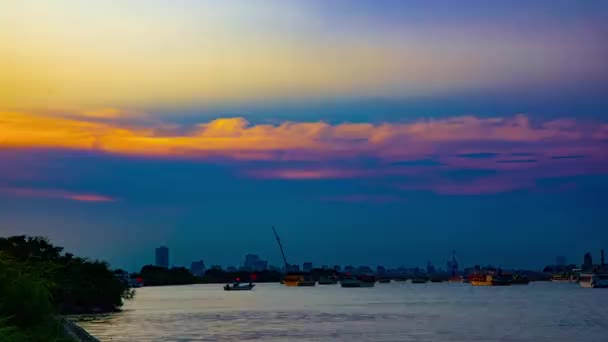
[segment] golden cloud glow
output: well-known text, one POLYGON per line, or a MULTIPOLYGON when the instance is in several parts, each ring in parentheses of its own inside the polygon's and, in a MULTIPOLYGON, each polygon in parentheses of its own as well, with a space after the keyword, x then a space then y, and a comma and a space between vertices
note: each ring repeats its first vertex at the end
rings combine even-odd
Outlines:
POLYGON ((589 141, 603 132, 603 127, 598 131, 590 130, 572 121, 553 121, 534 126, 523 114, 509 118, 480 118, 469 116, 436 120, 429 120, 403 124, 345 124, 332 125, 322 122, 287 122, 277 125, 264 124, 252 125, 242 118, 221 118, 197 125, 191 134, 160 134, 157 126, 122 125, 117 121, 93 121, 97 118, 115 117, 119 111, 111 109, 99 111, 90 111, 82 115, 62 116, 17 112, 0 112, 0 148, 40 148, 89 150, 128 155, 184 157, 194 158, 217 157, 252 160, 308 160, 347 159, 365 155, 387 160, 394 160, 425 157, 448 147, 455 153, 471 153, 469 144, 482 142, 525 143, 540 151, 548 144, 563 154, 603 155, 589 141))

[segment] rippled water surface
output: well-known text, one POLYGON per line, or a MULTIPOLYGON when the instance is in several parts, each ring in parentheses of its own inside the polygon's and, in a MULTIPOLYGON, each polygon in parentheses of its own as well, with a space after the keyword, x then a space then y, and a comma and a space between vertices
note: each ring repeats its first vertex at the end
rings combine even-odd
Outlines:
POLYGON ((201 285, 170 287, 150 287, 138 289, 135 300, 126 303, 124 312, 81 323, 84 328, 103 341, 238 341, 253 340, 276 341, 608 341, 608 290, 596 289, 583 289, 574 284, 534 283, 528 286, 492 287, 474 287, 465 284, 443 283, 415 284, 403 283, 377 284, 375 288, 344 289, 337 286, 320 286, 309 288, 289 288, 276 284, 259 284, 252 292, 224 292, 221 285, 201 285))

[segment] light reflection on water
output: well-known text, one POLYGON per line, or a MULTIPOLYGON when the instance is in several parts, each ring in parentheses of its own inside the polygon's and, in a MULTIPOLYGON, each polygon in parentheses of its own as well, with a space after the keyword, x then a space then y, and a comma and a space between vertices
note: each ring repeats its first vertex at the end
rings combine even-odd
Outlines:
POLYGON ((528 286, 493 287, 473 287, 467 284, 439 283, 419 284, 393 283, 389 284, 377 284, 375 288, 343 289, 338 286, 319 286, 311 288, 289 288, 276 284, 258 284, 252 292, 224 292, 221 285, 201 285, 170 287, 152 287, 138 289, 135 300, 126 303, 124 312, 81 323, 84 328, 103 341, 237 341, 250 340, 285 341, 580 341, 603 341, 608 333, 608 290, 596 289, 583 289, 573 284, 535 283, 528 286))

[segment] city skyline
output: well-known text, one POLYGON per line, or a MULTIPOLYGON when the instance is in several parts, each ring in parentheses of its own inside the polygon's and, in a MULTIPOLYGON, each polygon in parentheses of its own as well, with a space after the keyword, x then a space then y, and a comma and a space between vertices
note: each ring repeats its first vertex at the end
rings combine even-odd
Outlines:
POLYGON ((608 62, 608 2, 545 0, 516 3, 479 1, 392 1, 251 0, 82 2, 73 0, 0 2, 0 76, 0 109, 0 235, 44 235, 74 254, 108 261, 115 267, 131 269, 155 262, 152 250, 163 244, 171 249, 170 263, 187 266, 203 257, 207 265, 238 265, 249 252, 277 266, 282 260, 270 227, 278 229, 289 262, 323 264, 417 265, 443 267, 455 248, 461 265, 482 264, 535 268, 553 263, 557 255, 578 263, 581 255, 608 247, 605 213, 608 208, 608 62))
MULTIPOLYGON (((556 256, 553 262, 549 262, 539 267, 527 267, 520 265, 506 267, 502 265, 485 262, 476 262, 464 264, 459 261, 454 249, 445 262, 445 269, 441 265, 441 261, 436 263, 429 259, 422 265, 407 262, 390 264, 356 263, 349 262, 344 264, 331 264, 327 263, 319 264, 309 261, 288 263, 291 271, 309 272, 314 269, 331 269, 341 272, 378 273, 393 272, 402 269, 412 270, 416 269, 429 274, 436 273, 441 273, 455 275, 466 269, 471 269, 475 267, 492 267, 517 270, 539 271, 544 268, 552 266, 557 267, 562 267, 570 265, 579 265, 592 264, 594 252, 586 252, 581 260, 570 262, 562 255, 556 256)), ((170 259, 170 248, 161 245, 156 251, 155 265, 167 268, 180 267, 188 268, 195 275, 201 276, 208 269, 219 269, 230 272, 242 271, 257 272, 272 270, 285 272, 285 265, 280 263, 275 264, 263 259, 259 254, 248 253, 241 257, 241 262, 232 264, 213 263, 209 268, 206 265, 203 257, 192 261, 189 267, 185 264, 174 263, 167 266, 159 264, 159 249, 162 249, 168 253, 160 258, 170 259)), ((599 253, 600 266, 604 264, 604 250, 602 249, 599 253)), ((139 269, 134 269, 129 272, 137 272, 139 269)))

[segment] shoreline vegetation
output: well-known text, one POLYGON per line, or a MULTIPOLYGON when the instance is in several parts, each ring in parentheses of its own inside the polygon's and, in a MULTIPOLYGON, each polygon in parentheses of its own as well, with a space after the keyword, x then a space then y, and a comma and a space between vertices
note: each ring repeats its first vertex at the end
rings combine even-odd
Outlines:
POLYGON ((124 301, 133 297, 134 292, 114 274, 107 263, 99 261, 93 261, 63 252, 63 248, 52 245, 48 239, 40 237, 15 236, 0 239, 0 342, 21 342, 74 341, 73 337, 66 334, 65 322, 58 315, 90 314, 119 311, 124 301))

